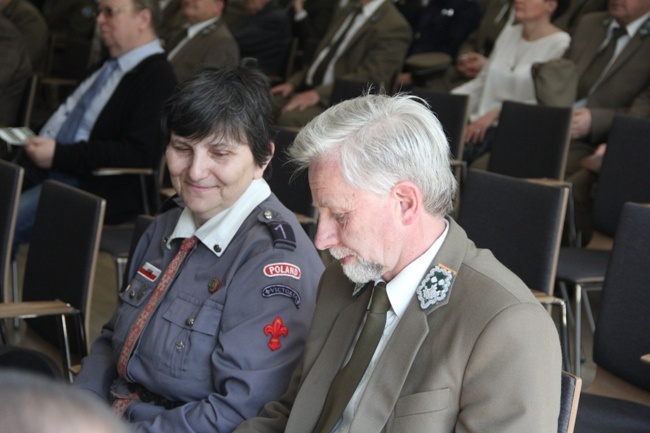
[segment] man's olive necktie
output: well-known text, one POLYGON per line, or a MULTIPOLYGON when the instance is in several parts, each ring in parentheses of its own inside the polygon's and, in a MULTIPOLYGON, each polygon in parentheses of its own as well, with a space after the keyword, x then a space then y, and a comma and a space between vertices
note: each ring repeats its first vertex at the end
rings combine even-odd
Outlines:
POLYGON ((387 312, 390 308, 390 302, 387 295, 385 282, 378 282, 375 286, 369 310, 366 317, 366 321, 363 327, 350 359, 346 365, 337 373, 331 385, 320 418, 313 433, 330 433, 340 418, 363 376, 375 352, 377 345, 383 334, 385 326, 387 312))

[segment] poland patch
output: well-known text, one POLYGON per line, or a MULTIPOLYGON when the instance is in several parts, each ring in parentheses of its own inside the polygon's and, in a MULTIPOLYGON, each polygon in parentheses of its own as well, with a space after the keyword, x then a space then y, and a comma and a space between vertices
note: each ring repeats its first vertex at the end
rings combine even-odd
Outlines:
POLYGON ((301 271, 299 267, 295 265, 288 263, 273 263, 265 266, 263 270, 265 276, 270 277, 276 277, 285 276, 293 278, 299 280, 301 276, 301 271))
POLYGON ((138 274, 142 276, 148 280, 152 282, 156 280, 160 274, 161 270, 147 262, 138 270, 138 274))

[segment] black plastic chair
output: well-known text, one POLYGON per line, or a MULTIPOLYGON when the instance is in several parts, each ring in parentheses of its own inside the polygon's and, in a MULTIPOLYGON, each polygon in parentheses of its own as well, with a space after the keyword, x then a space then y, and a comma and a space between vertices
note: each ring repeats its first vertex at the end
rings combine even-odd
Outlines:
POLYGON ((562 370, 561 395, 560 413, 558 419, 558 433, 572 433, 574 430, 577 413, 579 405, 580 395, 582 384, 582 379, 579 377, 562 370))
POLYGON ((334 105, 342 101, 354 98, 366 94, 377 94, 380 90, 380 83, 367 81, 360 81, 335 78, 330 97, 330 106, 334 105))
POLYGON ((515 177, 534 178, 545 178, 563 180, 566 164, 570 136, 569 132, 572 115, 572 109, 563 107, 553 107, 534 105, 510 101, 503 102, 498 124, 493 142, 488 165, 488 171, 515 177))
POLYGON ((490 249, 496 258, 523 280, 542 303, 559 305, 561 309, 561 335, 564 367, 568 372, 570 364, 569 359, 568 336, 565 304, 561 299, 553 297, 554 281, 568 196, 568 189, 564 188, 478 170, 469 170, 461 196, 458 222, 478 247, 490 249))
POLYGON ((626 203, 620 216, 620 221, 615 237, 612 253, 605 276, 594 338, 594 360, 596 364, 596 375, 593 382, 581 395, 575 431, 581 433, 624 432, 628 433, 647 432, 650 428, 650 364, 642 362, 641 357, 650 353, 650 286, 650 268, 648 260, 650 256, 650 206, 633 203, 626 203))
MULTIPOLYGON (((650 120, 618 115, 614 120, 595 190, 592 212, 592 221, 595 232, 590 245, 585 248, 577 247, 561 247, 556 280, 566 302, 570 305, 568 288, 573 286, 575 295, 573 310, 575 319, 575 342, 581 342, 582 303, 593 332, 595 324, 586 291, 600 289, 604 280, 611 249, 595 249, 600 240, 610 238, 609 246, 616 231, 619 221, 619 216, 625 202, 650 203, 650 148, 647 141, 650 136, 650 120)), ((577 344, 574 358, 575 364, 574 373, 580 374, 581 347, 577 344)))
POLYGON ((270 177, 267 181, 272 191, 285 206, 294 213, 307 233, 312 239, 315 234, 316 223, 315 216, 315 208, 313 207, 311 191, 309 185, 307 172, 303 171, 296 173, 293 166, 289 161, 287 150, 292 144, 298 132, 284 129, 279 129, 276 134, 274 139, 275 147, 275 153, 270 164, 270 177))
POLYGON ((137 246, 138 242, 146 230, 156 217, 150 215, 140 214, 136 219, 132 233, 131 232, 131 237, 128 241, 128 248, 122 253, 120 255, 122 270, 122 274, 121 278, 118 282, 121 286, 120 291, 124 291, 129 282, 127 279, 128 276, 126 272, 128 268, 129 261, 133 254, 137 246))
POLYGON ((48 377, 52 379, 63 380, 63 376, 60 367, 52 358, 42 352, 26 348, 10 346, 0 346, 0 370, 12 369, 23 371, 48 377))
MULTIPOLYGON (((120 177, 129 176, 138 178, 141 200, 141 213, 148 215, 155 215, 161 208, 161 172, 164 168, 164 159, 162 156, 157 169, 129 167, 105 168, 98 169, 93 172, 93 176, 116 176, 120 177)), ((105 225, 102 232, 100 247, 100 251, 105 252, 111 255, 115 264, 116 272, 117 292, 121 291, 124 287, 123 283, 128 256, 128 249, 136 228, 137 221, 133 220, 120 224, 105 225)))
POLYGON ((448 139, 451 153, 453 158, 458 159, 462 158, 464 143, 464 138, 468 115, 469 103, 469 99, 468 95, 459 95, 448 93, 435 91, 419 87, 413 87, 410 92, 414 95, 422 98, 427 101, 431 110, 436 116, 440 122, 448 139))
POLYGON ((87 314, 90 308, 98 249, 105 209, 105 200, 92 194, 54 180, 48 180, 44 182, 27 255, 21 302, 0 304, 0 319, 11 318, 27 318, 29 327, 46 341, 62 350, 63 364, 70 380, 71 351, 81 357, 86 356, 88 347, 86 339, 89 322, 87 314), (76 331, 77 339, 69 341, 67 329, 71 325, 76 331), (54 318, 45 316, 59 316, 58 324, 54 318))
MULTIPOLYGON (((4 302, 9 299, 10 287, 12 286, 10 276, 12 248, 18 206, 24 171, 22 167, 0 159, 0 302, 4 302)), ((0 336, 5 343, 6 341, 6 333, 4 321, 0 321, 0 336)))

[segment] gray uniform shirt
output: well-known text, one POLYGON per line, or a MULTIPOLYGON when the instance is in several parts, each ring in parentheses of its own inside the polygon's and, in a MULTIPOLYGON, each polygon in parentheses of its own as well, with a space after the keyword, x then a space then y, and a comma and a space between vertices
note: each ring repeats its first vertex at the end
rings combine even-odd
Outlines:
MULTIPOLYGON (((137 432, 230 432, 244 420, 257 414, 264 404, 281 396, 302 353, 315 304, 318 280, 324 268, 313 244, 290 211, 272 194, 249 214, 222 255, 218 257, 200 241, 187 258, 138 341, 127 367, 127 379, 164 398, 179 403, 178 407, 167 409, 152 403, 133 402, 124 414, 137 432)), ((121 349, 134 321, 147 302, 164 270, 180 248, 180 239, 171 242, 171 249, 165 243, 174 229, 182 210, 178 207, 157 217, 140 241, 133 256, 129 271, 131 286, 123 293, 116 312, 92 347, 90 355, 85 359, 74 385, 91 390, 111 402, 111 392, 128 392, 125 381, 117 377, 116 365, 121 349), (152 266, 161 272, 155 279, 149 271, 152 266)))

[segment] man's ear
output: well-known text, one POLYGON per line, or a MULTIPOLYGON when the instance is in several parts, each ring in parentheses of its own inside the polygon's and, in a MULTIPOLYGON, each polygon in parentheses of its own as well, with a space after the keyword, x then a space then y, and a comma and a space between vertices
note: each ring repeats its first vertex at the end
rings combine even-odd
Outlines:
POLYGON ((138 13, 140 17, 142 29, 152 28, 153 27, 152 20, 153 20, 152 11, 146 8, 141 10, 138 13))
POLYGON ((394 186, 392 192, 399 204, 399 209, 401 216, 402 222, 406 225, 412 224, 417 216, 421 212, 422 200, 422 196, 420 191, 415 184, 409 181, 401 181, 394 186))

